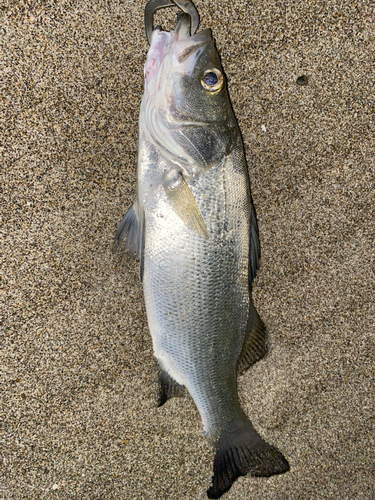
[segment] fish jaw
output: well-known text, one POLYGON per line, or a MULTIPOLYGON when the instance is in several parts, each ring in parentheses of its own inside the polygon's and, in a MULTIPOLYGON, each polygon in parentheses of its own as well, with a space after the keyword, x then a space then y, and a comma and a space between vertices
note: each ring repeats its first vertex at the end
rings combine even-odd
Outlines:
POLYGON ((173 55, 173 68, 190 74, 194 68, 195 63, 194 58, 194 52, 201 46, 207 43, 213 43, 211 32, 209 29, 203 30, 191 37, 185 17, 178 22, 175 30, 170 32, 162 31, 159 27, 153 31, 151 42, 146 61, 144 71, 146 84, 150 83, 152 79, 156 79, 161 68, 166 55, 173 55), (181 65, 182 61, 186 64, 181 65))
POLYGON ((145 84, 146 90, 149 95, 155 95, 155 89, 152 87, 156 82, 159 71, 167 51, 171 37, 171 33, 155 29, 153 33, 150 48, 147 57, 144 69, 145 84))
POLYGON ((178 23, 175 30, 171 32, 162 31, 157 27, 153 32, 151 42, 144 69, 145 83, 145 92, 149 99, 153 99, 155 104, 160 104, 160 99, 156 100, 162 88, 162 80, 168 80, 168 76, 172 71, 176 71, 191 75, 195 66, 197 56, 199 56, 196 51, 204 45, 213 42, 210 30, 204 30, 190 37, 188 26, 187 28, 185 19, 181 19, 178 23))

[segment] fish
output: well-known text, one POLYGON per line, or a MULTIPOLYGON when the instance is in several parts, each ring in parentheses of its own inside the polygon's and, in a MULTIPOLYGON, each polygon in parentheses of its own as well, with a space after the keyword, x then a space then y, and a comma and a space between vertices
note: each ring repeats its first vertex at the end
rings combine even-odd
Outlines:
POLYGON ((241 407, 238 396, 237 378, 267 353, 266 328, 252 301, 252 284, 259 267, 260 253, 259 231, 250 189, 250 185, 242 138, 230 101, 226 79, 211 31, 207 29, 197 32, 197 11, 190 0, 151 0, 146 7, 146 29, 150 44, 144 69, 145 85, 140 109, 136 199, 118 226, 117 238, 130 253, 134 253, 140 260, 140 277, 143 287, 147 317, 155 356, 160 366, 159 385, 159 406, 187 390, 194 401, 203 423, 203 431, 214 447, 213 478, 206 495, 211 499, 220 498, 240 476, 266 477, 287 472, 290 466, 284 455, 260 436, 241 407), (178 14, 176 28, 170 32, 152 26, 152 15, 155 10, 175 3, 185 11, 178 14))

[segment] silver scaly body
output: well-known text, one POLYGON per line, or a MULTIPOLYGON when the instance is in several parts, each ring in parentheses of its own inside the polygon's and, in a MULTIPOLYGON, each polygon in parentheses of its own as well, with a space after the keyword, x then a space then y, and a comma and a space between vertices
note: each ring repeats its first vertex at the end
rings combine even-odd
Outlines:
POLYGON ((222 428, 235 418, 240 410, 237 397, 236 366, 244 339, 249 309, 249 260, 250 218, 251 212, 246 167, 240 145, 229 156, 197 178, 188 182, 208 230, 208 239, 190 229, 174 212, 162 186, 154 185, 155 178, 163 173, 164 169, 173 168, 161 155, 155 163, 158 152, 141 138, 139 152, 139 185, 147 185, 142 201, 145 212, 145 237, 143 285, 149 326, 153 340, 155 355, 163 369, 176 381, 187 388, 198 408, 204 423, 205 431, 218 437, 222 428))

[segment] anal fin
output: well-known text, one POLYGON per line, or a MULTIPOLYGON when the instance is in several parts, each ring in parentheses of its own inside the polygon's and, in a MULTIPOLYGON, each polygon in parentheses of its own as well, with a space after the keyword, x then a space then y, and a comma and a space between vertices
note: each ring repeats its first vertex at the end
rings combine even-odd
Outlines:
POLYGON ((267 353, 266 332, 266 328, 255 308, 251 299, 250 304, 246 335, 244 341, 237 365, 237 371, 241 374, 247 370, 255 363, 264 357, 267 353))
POLYGON ((163 406, 167 401, 173 397, 179 397, 183 396, 185 392, 185 388, 181 385, 176 382, 166 371, 162 370, 159 375, 159 396, 158 407, 163 406))

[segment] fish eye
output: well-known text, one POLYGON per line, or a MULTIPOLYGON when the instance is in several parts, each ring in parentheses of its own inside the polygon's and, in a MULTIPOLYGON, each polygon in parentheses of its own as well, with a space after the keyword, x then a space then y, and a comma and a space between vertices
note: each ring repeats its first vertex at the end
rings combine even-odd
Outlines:
POLYGON ((221 89, 223 85, 224 81, 223 75, 216 67, 211 69, 207 69, 202 75, 200 81, 203 88, 211 92, 215 92, 221 89))

